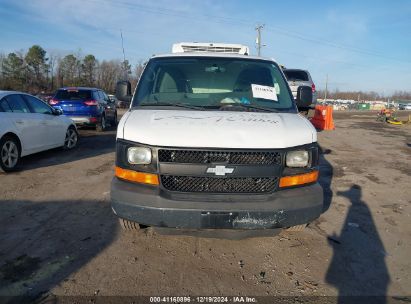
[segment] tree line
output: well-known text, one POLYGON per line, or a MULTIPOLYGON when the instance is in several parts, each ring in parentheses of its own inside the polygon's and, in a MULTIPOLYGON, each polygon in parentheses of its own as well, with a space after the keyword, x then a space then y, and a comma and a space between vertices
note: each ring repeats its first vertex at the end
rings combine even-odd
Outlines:
MULTIPOLYGON (((333 91, 327 91, 327 99, 337 99, 361 101, 367 100, 368 101, 377 101, 375 100, 385 101, 388 99, 392 101, 399 100, 411 100, 411 91, 395 91, 390 95, 384 95, 374 91, 365 92, 363 91, 339 91, 337 88, 333 91)), ((325 90, 317 90, 318 98, 325 98, 325 90)))
POLYGON ((54 53, 47 53, 40 45, 34 45, 26 51, 22 51, 12 52, 7 55, 0 53, 0 89, 5 90, 14 90, 28 92, 34 94, 54 92, 57 88, 67 86, 81 86, 98 87, 109 93, 114 93, 116 82, 121 79, 129 79, 134 86, 141 74, 143 67, 142 60, 133 67, 127 60, 122 61, 117 59, 100 61, 92 54, 83 55, 79 52, 69 54, 64 56, 54 53))
MULTIPOLYGON (((92 54, 83 55, 79 52, 70 54, 63 56, 52 52, 48 53, 39 45, 34 45, 26 51, 20 51, 9 53, 7 55, 0 53, 0 89, 5 90, 14 90, 28 92, 33 94, 37 94, 42 92, 49 93, 54 92, 57 88, 65 86, 83 86, 98 87, 104 90, 108 93, 113 93, 118 80, 125 79, 131 81, 133 88, 141 74, 143 67, 142 60, 133 67, 127 60, 122 61, 117 59, 100 61, 92 54)), ((389 96, 384 96, 376 92, 350 91, 341 91, 337 90, 327 92, 327 98, 336 99, 365 100, 384 100, 388 98, 392 100, 411 100, 411 91, 396 91, 389 96)), ((324 90, 318 90, 318 98, 324 98, 325 94, 324 90)))

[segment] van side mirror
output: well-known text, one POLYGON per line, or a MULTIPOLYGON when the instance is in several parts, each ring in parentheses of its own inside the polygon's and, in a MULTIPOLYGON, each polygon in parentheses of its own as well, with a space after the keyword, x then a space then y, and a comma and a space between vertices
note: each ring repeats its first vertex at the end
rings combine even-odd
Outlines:
POLYGON ((128 81, 119 81, 118 83, 117 81, 115 95, 118 100, 127 102, 131 102, 132 95, 131 92, 131 83, 128 81))
POLYGON ((313 96, 312 92, 312 88, 308 86, 299 86, 297 90, 296 104, 299 109, 302 108, 308 108, 312 103, 313 96))

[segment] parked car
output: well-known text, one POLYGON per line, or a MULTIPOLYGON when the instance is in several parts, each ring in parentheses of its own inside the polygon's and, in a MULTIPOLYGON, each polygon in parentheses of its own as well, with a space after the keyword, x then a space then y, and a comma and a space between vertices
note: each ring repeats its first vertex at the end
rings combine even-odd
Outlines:
POLYGON ((286 77, 294 98, 298 97, 297 96, 297 91, 299 86, 310 86, 312 90, 313 96, 311 107, 315 106, 317 102, 317 94, 315 85, 313 81, 309 72, 305 70, 299 69, 283 69, 283 71, 286 77))
POLYGON ((55 95, 49 102, 53 107, 62 111, 64 115, 70 118, 79 126, 92 126, 96 127, 97 131, 105 131, 108 125, 117 126, 117 109, 115 103, 109 99, 105 92, 97 88, 77 87, 66 87, 57 90, 55 95))
POLYGON ((65 149, 72 149, 77 146, 78 136, 76 127, 73 121, 67 117, 61 115, 61 111, 55 109, 50 106, 41 100, 31 95, 19 92, 7 91, 0 91, 0 165, 1 169, 7 172, 16 169, 19 163, 20 158, 30 154, 58 147, 62 147, 65 149))
POLYGON ((117 101, 117 97, 116 99, 115 95, 111 94, 107 94, 108 98, 113 102, 116 103, 117 101))
POLYGON ((42 93, 35 95, 35 96, 44 101, 47 103, 50 103, 48 102, 52 99, 53 95, 52 93, 42 93))
POLYGON ((117 101, 117 105, 119 108, 126 109, 130 107, 130 102, 119 100, 117 101))
POLYGON ((409 104, 399 104, 398 107, 399 110, 411 110, 411 103, 407 103, 409 104))
POLYGON ((243 230, 286 229, 299 230, 320 216, 324 209, 323 191, 318 181, 319 172, 317 134, 312 124, 304 117, 298 114, 297 106, 308 107, 312 101, 312 86, 299 86, 295 100, 280 67, 272 59, 232 53, 245 48, 220 45, 210 48, 184 47, 177 53, 153 56, 146 65, 133 96, 131 96, 131 84, 125 80, 117 84, 116 93, 119 100, 131 100, 132 106, 122 118, 117 129, 115 174, 111 186, 111 204, 113 212, 119 217, 122 227, 128 229, 139 229, 140 225, 193 229, 232 229, 243 230))
POLYGON ((114 96, 116 95, 108 95, 108 96, 112 102, 114 102, 116 104, 117 108, 123 108, 121 109, 129 108, 130 104, 129 102, 119 100, 114 96))

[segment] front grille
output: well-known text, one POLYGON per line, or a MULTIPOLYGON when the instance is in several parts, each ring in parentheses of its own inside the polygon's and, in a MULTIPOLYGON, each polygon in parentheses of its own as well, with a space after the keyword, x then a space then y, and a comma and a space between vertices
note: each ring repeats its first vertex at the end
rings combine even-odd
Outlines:
POLYGON ((180 163, 188 163, 207 164, 219 162, 236 165, 270 165, 281 164, 281 154, 278 152, 269 152, 243 151, 239 152, 223 151, 210 151, 188 150, 172 150, 160 149, 158 152, 159 162, 180 163))
POLYGON ((228 178, 204 177, 178 176, 165 175, 161 175, 161 182, 164 188, 170 191, 185 192, 201 192, 224 193, 268 193, 273 191, 277 188, 278 178, 276 177, 270 177, 258 178, 250 177, 228 178))

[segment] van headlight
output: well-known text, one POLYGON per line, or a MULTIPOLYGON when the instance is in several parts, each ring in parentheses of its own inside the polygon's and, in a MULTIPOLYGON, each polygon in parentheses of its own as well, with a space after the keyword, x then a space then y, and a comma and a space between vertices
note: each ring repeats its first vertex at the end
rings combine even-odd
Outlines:
POLYGON ((304 167, 308 166, 309 159, 309 155, 308 151, 304 150, 299 150, 295 151, 291 151, 287 152, 286 157, 286 166, 289 167, 304 167))
POLYGON ((127 151, 127 159, 130 164, 136 165, 149 164, 151 163, 152 155, 151 150, 150 148, 142 147, 129 147, 127 151))

